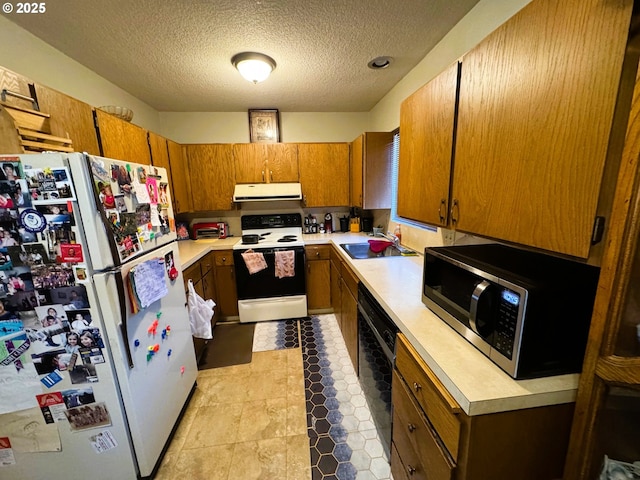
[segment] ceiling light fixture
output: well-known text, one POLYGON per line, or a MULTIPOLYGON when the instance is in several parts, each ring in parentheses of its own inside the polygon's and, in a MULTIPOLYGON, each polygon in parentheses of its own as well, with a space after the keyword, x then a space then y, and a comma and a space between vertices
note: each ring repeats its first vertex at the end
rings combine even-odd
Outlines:
POLYGON ((243 77, 247 80, 255 84, 263 81, 267 79, 272 71, 276 66, 276 62, 270 57, 261 53, 249 52, 244 52, 236 54, 232 57, 231 62, 243 77))
POLYGON ((382 69, 386 68, 390 65, 392 61, 392 57, 386 56, 381 56, 375 58, 369 62, 368 62, 367 66, 372 69, 382 69))

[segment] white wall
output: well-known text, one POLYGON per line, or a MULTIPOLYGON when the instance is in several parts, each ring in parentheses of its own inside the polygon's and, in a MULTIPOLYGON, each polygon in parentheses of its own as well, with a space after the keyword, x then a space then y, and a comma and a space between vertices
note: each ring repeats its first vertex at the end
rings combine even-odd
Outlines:
MULTIPOLYGON (((248 112, 160 112, 160 133, 165 136, 179 143, 249 143, 249 131, 248 112)), ((343 142, 352 140, 368 128, 369 113, 336 113, 280 112, 280 130, 282 142, 343 142)))
POLYGON ((159 133, 159 118, 156 110, 62 53, 0 15, 0 65, 24 76, 35 82, 52 88, 94 106, 115 105, 127 107, 134 111, 133 123, 159 133))

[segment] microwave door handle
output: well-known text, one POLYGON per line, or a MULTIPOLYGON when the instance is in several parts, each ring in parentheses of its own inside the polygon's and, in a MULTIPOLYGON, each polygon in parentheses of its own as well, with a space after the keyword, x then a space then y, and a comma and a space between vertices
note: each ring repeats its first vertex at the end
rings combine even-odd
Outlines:
POLYGON ((477 328, 476 319, 477 321, 477 315, 478 303, 481 296, 486 290, 490 286, 490 282, 484 280, 476 286, 472 294, 470 308, 470 325, 472 330, 477 334, 482 337, 480 333, 477 328))

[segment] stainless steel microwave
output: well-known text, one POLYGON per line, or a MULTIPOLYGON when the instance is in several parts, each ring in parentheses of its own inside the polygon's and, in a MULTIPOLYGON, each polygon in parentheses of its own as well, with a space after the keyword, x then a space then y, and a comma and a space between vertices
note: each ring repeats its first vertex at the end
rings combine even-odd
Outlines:
POLYGON ((541 377, 581 371, 600 268, 585 264, 496 244, 425 248, 422 302, 508 374, 517 379, 541 377))

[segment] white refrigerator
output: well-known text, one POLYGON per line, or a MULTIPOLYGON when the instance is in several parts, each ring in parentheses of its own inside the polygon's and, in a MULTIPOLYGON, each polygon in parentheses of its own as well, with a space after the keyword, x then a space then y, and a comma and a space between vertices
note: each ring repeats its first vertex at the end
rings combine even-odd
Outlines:
POLYGON ((197 368, 189 321, 167 175, 165 169, 81 154, 46 153, 27 155, 0 155, 0 311, 0 368, 0 478, 130 479, 150 477, 158 466, 172 432, 195 387, 197 368))

